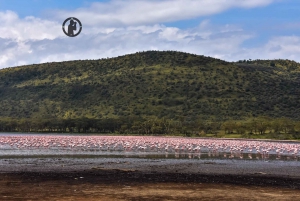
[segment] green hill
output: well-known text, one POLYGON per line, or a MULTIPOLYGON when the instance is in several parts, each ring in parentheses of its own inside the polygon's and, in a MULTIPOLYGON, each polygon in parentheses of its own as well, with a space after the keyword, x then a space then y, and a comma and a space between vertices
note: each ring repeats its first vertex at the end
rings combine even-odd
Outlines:
POLYGON ((60 62, 55 62, 8 68, 0 70, 0 118, 47 118, 68 119, 85 117, 94 119, 105 118, 114 118, 134 116, 155 116, 159 118, 176 119, 184 117, 192 119, 196 118, 221 120, 232 119, 245 119, 258 116, 281 117, 287 117, 299 120, 300 106, 300 79, 299 64, 292 61, 281 60, 267 61, 261 60, 232 63, 209 57, 172 51, 147 51, 113 58, 96 60, 83 60, 60 62))

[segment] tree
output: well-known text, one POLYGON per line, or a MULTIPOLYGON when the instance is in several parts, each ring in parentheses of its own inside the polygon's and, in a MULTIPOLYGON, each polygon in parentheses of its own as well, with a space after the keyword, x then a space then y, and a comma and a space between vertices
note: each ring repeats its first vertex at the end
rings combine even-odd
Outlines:
POLYGON ((209 124, 210 128, 210 132, 213 134, 217 135, 217 131, 220 129, 221 125, 220 123, 216 122, 212 122, 209 124))
POLYGON ((261 134, 265 134, 266 130, 267 130, 269 125, 268 122, 264 121, 261 121, 257 123, 257 132, 258 130, 259 134, 263 135, 261 134))
POLYGON ((31 123, 29 119, 21 119, 19 124, 21 131, 28 132, 32 131, 31 130, 31 123))
POLYGON ((234 130, 235 128, 236 130, 236 126, 235 122, 231 121, 227 121, 223 123, 221 127, 225 132, 226 135, 226 133, 228 134, 232 134, 234 130))
POLYGON ((289 133, 293 133, 295 130, 295 126, 293 121, 287 118, 282 118, 281 121, 282 124, 282 128, 285 134, 289 133))
POLYGON ((236 124, 236 130, 238 134, 245 134, 246 130, 246 125, 244 123, 240 123, 240 122, 236 124))
POLYGON ((122 124, 119 130, 119 131, 122 135, 122 133, 127 133, 128 127, 128 125, 126 124, 122 124))
POLYGON ((275 62, 272 61, 270 64, 271 67, 275 67, 276 66, 275 62))
POLYGON ((258 121, 255 119, 254 119, 250 122, 249 126, 251 127, 251 134, 253 130, 255 132, 253 132, 255 135, 258 130, 258 121))
POLYGON ((175 120, 171 119, 162 118, 162 122, 163 128, 165 134, 169 134, 173 131, 174 121, 175 120))
POLYGON ((270 118, 265 116, 260 116, 262 117, 258 117, 256 120, 257 122, 256 127, 257 125, 257 130, 259 133, 259 134, 263 135, 261 134, 265 134, 265 133, 270 126, 271 119, 270 118))
POLYGON ((203 130, 197 134, 201 137, 206 137, 206 132, 205 134, 204 130, 203 130))
POLYGON ((280 133, 281 132, 283 128, 283 123, 282 125, 283 122, 279 119, 275 119, 271 124, 271 128, 273 129, 274 133, 280 133))

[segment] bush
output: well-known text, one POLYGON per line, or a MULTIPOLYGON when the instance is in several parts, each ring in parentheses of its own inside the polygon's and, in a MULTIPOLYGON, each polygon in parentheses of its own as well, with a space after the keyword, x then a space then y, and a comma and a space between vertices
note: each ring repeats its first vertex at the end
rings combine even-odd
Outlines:
POLYGON ((280 134, 276 137, 279 137, 276 139, 283 140, 289 140, 293 139, 292 135, 286 134, 280 134))
POLYGON ((242 136, 241 134, 242 138, 251 138, 251 134, 249 133, 245 133, 247 132, 243 133, 242 136))
POLYGON ((202 130, 202 131, 197 134, 201 137, 206 137, 206 133, 202 130))
POLYGON ((221 132, 216 132, 216 136, 219 138, 223 138, 225 135, 225 133, 221 132))
POLYGON ((294 139, 300 139, 300 132, 298 131, 296 132, 292 135, 294 139))

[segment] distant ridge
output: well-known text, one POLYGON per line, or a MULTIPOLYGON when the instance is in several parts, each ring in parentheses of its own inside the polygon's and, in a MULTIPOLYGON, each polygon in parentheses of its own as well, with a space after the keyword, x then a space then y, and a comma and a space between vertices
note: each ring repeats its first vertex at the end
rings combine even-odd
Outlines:
POLYGON ((286 60, 243 60, 236 62, 228 62, 210 57, 174 51, 145 51, 112 58, 95 60, 82 60, 36 64, 19 67, 7 68, 0 70, 0 118, 52 118, 63 119, 87 117, 96 119, 103 118, 115 118, 136 116, 175 119, 185 118, 192 119, 198 118, 223 120, 230 119, 245 119, 257 116, 300 118, 300 71, 300 64, 294 61, 286 60))

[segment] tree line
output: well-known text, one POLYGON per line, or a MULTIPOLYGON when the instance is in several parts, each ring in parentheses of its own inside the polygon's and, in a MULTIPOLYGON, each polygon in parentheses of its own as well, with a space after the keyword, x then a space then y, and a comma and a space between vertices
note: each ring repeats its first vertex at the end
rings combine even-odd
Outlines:
POLYGON ((33 132, 76 133, 101 133, 126 134, 149 135, 174 135, 195 136, 199 136, 203 137, 207 136, 224 137, 225 135, 236 134, 240 134, 241 136, 250 138, 256 136, 262 136, 266 135, 271 138, 300 139, 300 121, 296 121, 286 118, 271 119, 266 117, 260 117, 245 121, 236 121, 232 120, 223 122, 213 121, 204 121, 199 119, 193 120, 182 117, 177 120, 163 118, 151 117, 144 118, 138 117, 128 117, 115 119, 111 118, 99 119, 80 118, 74 119, 16 119, 6 118, 0 119, 0 132, 33 132))

